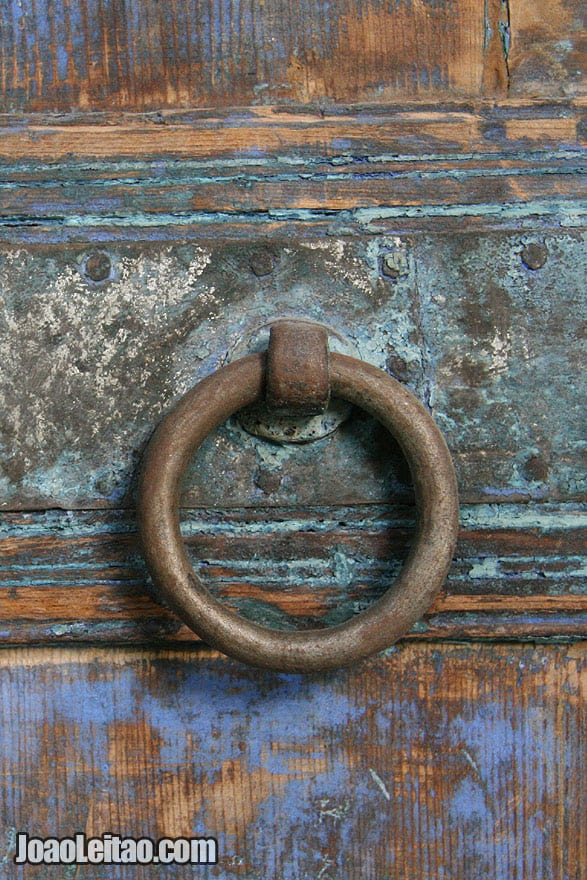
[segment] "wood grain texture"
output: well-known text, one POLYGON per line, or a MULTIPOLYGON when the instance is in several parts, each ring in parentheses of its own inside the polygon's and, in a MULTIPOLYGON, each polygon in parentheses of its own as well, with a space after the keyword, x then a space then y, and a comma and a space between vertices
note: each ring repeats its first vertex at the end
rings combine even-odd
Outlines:
POLYGON ((242 113, 169 112, 161 115, 104 114, 49 118, 3 116, 0 132, 0 239, 14 244, 51 242, 192 239, 286 235, 298 239, 317 233, 325 236, 438 229, 462 231, 464 222, 472 229, 585 225, 584 129, 580 101, 545 102, 364 108, 325 113, 264 108, 242 113))
POLYGON ((508 56, 512 96, 566 96, 576 94, 585 94, 587 90, 587 16, 585 4, 578 0, 513 0, 509 3, 511 44, 508 56))
MULTIPOLYGON (((585 145, 584 102, 581 98, 552 102, 542 100, 443 102, 416 104, 408 100, 401 104, 317 109, 305 107, 253 107, 238 111, 168 111, 148 114, 116 113, 47 115, 0 113, 0 160, 19 163, 15 169, 5 168, 23 180, 38 173, 34 163, 51 163, 50 171, 60 174, 59 164, 78 160, 157 159, 221 160, 219 174, 226 159, 234 159, 246 176, 247 169, 281 157, 291 165, 309 163, 309 169, 324 160, 333 166, 351 157, 365 161, 407 157, 434 160, 436 156, 483 161, 484 156, 470 156, 469 153, 521 153, 521 157, 551 149, 564 152, 585 145)), ((107 164, 101 170, 105 177, 109 173, 107 164)), ((91 169, 78 167, 83 176, 91 169)))
MULTIPOLYGON (((70 876, 41 866, 16 867, 11 861, 15 833, 68 836, 79 830, 98 836, 108 831, 135 836, 216 835, 220 864, 205 871, 209 877, 344 880, 408 877, 412 880, 471 880, 483 877, 489 880, 581 880, 585 877, 587 845, 583 806, 585 799, 585 652, 582 647, 460 646, 407 645, 351 671, 304 678, 250 670, 207 652, 159 652, 100 650, 11 650, 0 653, 0 709, 2 716, 0 814, 2 821, 1 880, 34 880, 70 876)), ((130 876, 128 867, 86 865, 82 875, 90 880, 116 880, 130 876)), ((158 866, 158 877, 180 880, 194 877, 194 866, 158 866)), ((154 876, 152 866, 131 869, 136 880, 154 876)))
POLYGON ((433 0, 409 0, 400 4, 383 0, 347 0, 333 4, 320 0, 306 0, 293 4, 284 0, 224 2, 220 1, 170 0, 166 3, 120 0, 104 3, 99 0, 78 4, 65 0, 2 0, 0 7, 0 105, 7 110, 61 111, 114 109, 139 110, 178 107, 232 106, 284 102, 388 101, 403 97, 458 96, 505 93, 506 52, 501 35, 503 17, 500 4, 463 0, 438 3, 433 0))
MULTIPOLYGON (((293 161, 286 155, 277 157, 225 160, 215 165, 213 159, 177 159, 153 160, 151 165, 143 159, 111 161, 98 170, 82 162, 66 161, 61 169, 48 163, 24 172, 21 165, 5 165, 1 187, 0 234, 19 225, 53 224, 60 218, 63 226, 124 224, 125 217, 136 226, 148 223, 163 226, 181 220, 185 224, 201 222, 205 215, 237 219, 254 212, 261 216, 281 211, 292 216, 297 212, 329 212, 388 209, 401 216, 416 208, 424 215, 446 204, 475 216, 489 205, 545 206, 549 200, 573 210, 585 194, 584 161, 580 150, 570 147, 576 136, 566 131, 568 120, 557 120, 550 141, 558 141, 556 150, 545 151, 549 138, 540 139, 541 150, 520 156, 495 151, 485 155, 392 156, 383 152, 384 144, 372 155, 354 157, 348 148, 342 156, 315 156, 305 161, 299 157, 293 161), (566 155, 560 145, 568 137, 566 155)), ((344 142, 348 145, 352 131, 346 130, 344 142)), ((527 137, 528 129, 521 127, 520 137, 527 137)))
POLYGON ((172 0, 165 4, 122 0, 106 3, 96 0, 79 5, 65 0, 2 0, 0 7, 0 110, 63 112, 114 110, 142 111, 186 107, 252 106, 277 103, 317 105, 367 101, 373 103, 413 99, 580 94, 585 92, 584 12, 581 0, 488 0, 484 4, 471 0, 410 0, 401 4, 376 0, 347 0, 335 4, 314 0, 294 4, 281 0, 225 2, 220 1, 172 0))
MULTIPOLYGON (((351 617, 382 595, 397 573, 407 552, 412 526, 410 509, 370 508, 274 511, 270 519, 264 511, 185 512, 183 526, 189 552, 198 573, 211 591, 238 612, 270 627, 285 629, 333 625, 351 617)), ((137 542, 133 513, 47 513, 4 514, 0 521, 0 641, 4 644, 75 642, 192 642, 197 638, 162 605, 148 578, 137 542)), ((587 596, 585 592, 587 518, 581 509, 503 505, 463 509, 459 543, 445 587, 428 614, 407 636, 412 639, 584 638, 587 633, 587 596)))
MULTIPOLYGON (((209 652, 159 601, 145 574, 131 510, 12 512, 0 517, 0 644, 75 644, 77 649, 0 650, 0 880, 72 880, 77 874, 10 863, 16 834, 217 835, 221 864, 205 874, 225 880, 399 880, 585 880, 585 651, 578 645, 521 646, 515 640, 575 642, 586 634, 585 545, 579 406, 581 323, 581 154, 585 133, 581 50, 584 31, 579 0, 405 0, 160 2, 131 0, 0 0, 0 183, 2 398, 0 497, 4 507, 130 505, 138 453, 163 409, 276 308, 309 308, 312 317, 342 321, 366 356, 396 375, 433 407, 453 448, 465 501, 458 551, 445 588, 428 614, 398 647, 356 670, 310 679, 251 671, 209 652), (252 271, 257 252, 274 268, 263 281, 252 271), (547 257, 540 266, 523 262, 526 248, 547 257), (82 647, 84 643, 123 644, 121 651, 82 647), (89 278, 91 260, 106 276, 89 278), (386 258, 398 276, 382 275, 386 258), (456 646, 445 640, 492 641, 456 646)), ((348 480, 341 502, 410 498, 400 459, 356 421, 327 465, 315 451, 292 484, 288 455, 271 453, 226 433, 212 442, 199 487, 188 488, 187 503, 255 504, 258 508, 186 512, 184 527, 190 553, 216 595, 243 614, 276 628, 329 625, 347 618, 377 598, 398 569, 409 543, 410 513, 405 507, 307 507, 340 491, 342 465, 348 480)), ((85 868, 89 880, 128 878, 128 869, 85 868)), ((193 878, 193 868, 159 866, 158 877, 193 878)), ((137 868, 132 877, 153 877, 153 869, 137 868)))

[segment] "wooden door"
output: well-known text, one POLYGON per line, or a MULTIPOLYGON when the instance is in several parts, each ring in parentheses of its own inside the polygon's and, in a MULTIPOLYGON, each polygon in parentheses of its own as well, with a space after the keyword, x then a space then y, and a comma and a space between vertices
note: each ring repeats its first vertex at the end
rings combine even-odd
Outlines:
MULTIPOLYGON (((0 549, 1 826, 0 878, 186 878, 200 875, 228 880, 578 880, 587 877, 585 807, 585 637, 583 353, 585 321, 584 178, 584 10, 579 0, 431 0, 326 2, 157 0, 0 0, 0 549), (446 585, 430 611, 397 645, 355 668, 310 677, 253 670, 210 650, 166 608, 149 580, 136 539, 136 476, 139 459, 156 423, 183 392, 231 358, 255 348, 272 318, 293 315, 325 323, 356 355, 396 376, 427 406, 446 438, 456 467, 461 501, 460 541, 446 585), (19 833, 37 837, 215 838, 216 864, 15 864, 19 833)), ((268 444, 230 420, 201 448, 183 492, 183 530, 195 564, 211 590, 243 615, 279 629, 332 625, 357 613, 381 595, 405 556, 413 524, 412 489, 402 456, 375 422, 357 409, 333 434, 303 446, 268 444)))

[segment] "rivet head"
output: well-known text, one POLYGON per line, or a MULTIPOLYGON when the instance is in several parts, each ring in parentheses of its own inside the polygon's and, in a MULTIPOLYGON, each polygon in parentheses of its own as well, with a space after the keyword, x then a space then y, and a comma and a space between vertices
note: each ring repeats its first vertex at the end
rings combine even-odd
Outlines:
POLYGON ((110 277, 112 268, 111 260, 108 254, 104 252, 94 252, 85 259, 83 266, 83 273, 88 279, 94 282, 102 282, 106 280, 110 277))
POLYGON ((543 456, 537 454, 531 456, 526 462, 524 468, 526 478, 532 481, 544 482, 548 479, 549 471, 549 467, 548 463, 543 456))
POLYGON ((409 267, 407 254, 404 250, 398 249, 384 254, 381 263, 381 270, 383 275, 394 280, 409 274, 409 267))
POLYGON ((542 268, 548 260, 548 253, 547 249, 544 245, 536 243, 531 243, 523 247, 521 254, 522 261, 527 268, 531 270, 536 270, 542 268))
POLYGON ((251 257, 250 262, 250 267, 254 274, 258 277, 266 276, 272 273, 275 267, 275 256, 269 251, 263 250, 255 252, 251 257))
POLYGON ((260 470, 257 475, 254 481, 256 486, 265 494, 269 495, 277 491, 281 487, 282 478, 280 474, 276 472, 267 470, 260 470))

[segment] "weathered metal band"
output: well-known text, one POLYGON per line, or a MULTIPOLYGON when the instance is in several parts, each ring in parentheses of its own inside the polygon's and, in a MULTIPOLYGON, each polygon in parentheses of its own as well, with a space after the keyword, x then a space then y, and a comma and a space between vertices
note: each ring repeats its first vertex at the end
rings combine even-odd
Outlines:
POLYGON ((265 354, 254 354, 234 362, 203 380, 182 398, 160 424, 147 449, 142 468, 139 501, 139 526, 145 557, 155 583, 175 611, 204 641, 231 656, 252 665, 288 672, 316 672, 349 665, 392 645, 424 614, 445 579, 454 550, 458 527, 458 500, 455 475, 448 449, 438 428, 420 402, 393 378, 367 363, 338 354, 330 355, 330 377, 332 394, 346 399, 374 415, 400 444, 409 465, 415 487, 418 520, 410 553, 397 579, 376 603, 345 623, 325 629, 294 632, 273 631, 235 614, 210 594, 194 572, 184 547, 179 520, 179 495, 182 478, 190 460, 205 437, 233 413, 263 397, 265 381, 265 354))

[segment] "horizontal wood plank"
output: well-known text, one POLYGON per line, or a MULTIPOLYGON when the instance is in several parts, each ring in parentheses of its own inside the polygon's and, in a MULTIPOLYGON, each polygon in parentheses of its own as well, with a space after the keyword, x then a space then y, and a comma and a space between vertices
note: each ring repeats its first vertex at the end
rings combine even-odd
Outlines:
MULTIPOLYGON (((411 532, 409 509, 350 508, 337 510, 277 511, 271 520, 262 511, 185 512, 184 531, 193 562, 208 588, 232 608, 266 625, 285 629, 336 624, 368 606, 388 588, 406 555, 411 532)), ((193 641, 197 638, 162 605, 147 576, 136 537, 133 514, 121 513, 26 513, 2 515, 0 546, 0 640, 5 644, 71 641, 152 641, 168 643, 193 641)), ((408 638, 581 638, 587 633, 587 597, 585 590, 587 519, 579 508, 465 507, 457 551, 446 585, 424 620, 416 625, 408 638)))
POLYGON ((585 92, 584 25, 581 0, 489 0, 484 5, 473 0, 457 0, 449 4, 413 0, 400 4, 385 4, 375 0, 349 0, 335 4, 314 0, 295 5, 279 0, 259 4, 249 0, 227 5, 218 0, 202 3, 171 0, 163 6, 155 1, 121 0, 107 4, 92 0, 79 6, 66 0, 23 0, 17 4, 4 0, 0 5, 0 63, 1 109, 18 111, 127 110, 302 103, 313 105, 332 103, 473 96, 540 95, 566 96, 585 92))
POLYGON ((361 209, 425 207, 451 205, 468 206, 471 213, 479 206, 503 203, 521 205, 554 200, 559 206, 567 202, 570 211, 584 191, 584 161, 581 153, 566 155, 564 164, 560 156, 544 154, 518 161, 506 158, 436 159, 404 161, 379 159, 353 161, 350 157, 340 164, 313 162, 311 166, 291 167, 286 162, 248 167, 245 172, 236 163, 229 169, 193 167, 191 173, 185 162, 168 170, 168 177, 155 180, 141 166, 111 167, 109 179, 91 179, 86 170, 68 166, 69 176, 61 175, 55 180, 53 169, 47 168, 43 177, 36 169, 32 180, 7 173, 1 189, 0 225, 61 220, 65 226, 77 215, 77 224, 82 225, 85 214, 89 226, 127 217, 130 222, 172 222, 173 215, 196 218, 206 213, 229 216, 249 213, 278 211, 283 208, 293 215, 297 211, 339 212, 361 209))
POLYGON ((15 242, 101 241, 188 238, 285 234, 297 238, 313 234, 355 234, 453 228, 459 231, 465 218, 469 228, 575 226, 585 223, 584 127, 580 100, 550 103, 536 102, 383 106, 311 112, 306 108, 285 111, 277 107, 223 113, 169 112, 160 115, 106 114, 47 117, 0 116, 0 240, 15 242))
POLYGON ((477 152, 527 152, 571 148, 586 144, 582 120, 585 109, 582 99, 560 101, 440 103, 429 105, 358 106, 342 110, 268 107, 212 113, 168 112, 155 116, 147 114, 112 114, 48 116, 0 114, 0 158, 3 162, 18 161, 25 172, 39 162, 68 162, 74 159, 87 160, 169 158, 199 160, 230 159, 240 160, 243 174, 254 160, 278 157, 315 160, 350 157, 405 156, 417 157, 477 152))
MULTIPOLYGON (((582 810, 586 795, 583 762, 585 713, 586 657, 584 646, 409 645, 350 670, 305 678, 251 670, 204 650, 26 649, 0 651, 0 712, 4 723, 0 754, 0 808, 4 817, 2 856, 16 879, 43 880, 49 875, 46 866, 28 865, 25 873, 12 864, 16 834, 69 836, 82 830, 90 837, 110 833, 136 837, 215 836, 218 843, 218 868, 204 869, 230 880, 245 876, 297 880, 302 877, 351 877, 374 880, 386 877, 510 880, 583 878, 587 849, 582 810)), ((88 880, 127 880, 128 866, 88 864, 82 870, 88 880)), ((176 864, 157 871, 167 880, 188 880, 199 867, 176 864)), ((139 865, 131 869, 137 880, 153 877, 153 867, 139 865)))

